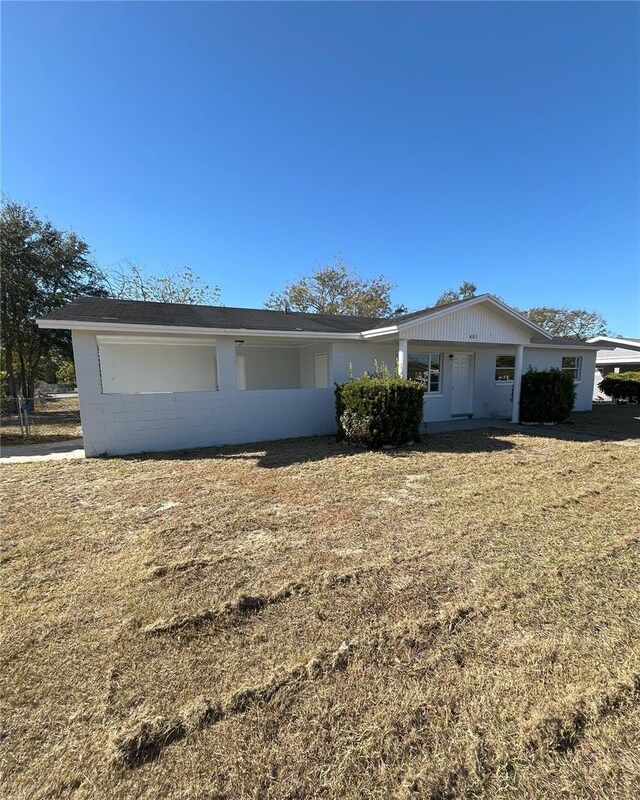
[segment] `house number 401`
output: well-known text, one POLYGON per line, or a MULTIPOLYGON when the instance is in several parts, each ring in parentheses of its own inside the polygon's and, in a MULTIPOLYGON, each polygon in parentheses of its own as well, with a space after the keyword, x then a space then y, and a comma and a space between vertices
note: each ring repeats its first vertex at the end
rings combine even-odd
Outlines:
POLYGON ((476 334, 470 334, 469 339, 472 340, 476 340, 478 339, 478 335, 476 334))

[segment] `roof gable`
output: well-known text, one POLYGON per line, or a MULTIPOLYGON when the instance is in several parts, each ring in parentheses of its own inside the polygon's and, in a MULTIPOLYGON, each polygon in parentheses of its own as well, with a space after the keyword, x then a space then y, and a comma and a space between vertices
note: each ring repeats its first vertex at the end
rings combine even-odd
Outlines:
POLYGON ((444 315, 434 315, 405 323, 398 328, 400 333, 411 339, 480 343, 513 344, 511 343, 528 344, 531 339, 531 331, 524 329, 522 325, 514 323, 510 320, 500 317, 481 304, 453 309, 444 315))
POLYGON ((366 338, 397 332, 408 338, 497 343, 529 343, 534 336, 539 340, 552 340, 552 336, 518 312, 491 295, 485 294, 465 300, 430 308, 401 317, 388 323, 381 322, 376 327, 364 333, 366 338))

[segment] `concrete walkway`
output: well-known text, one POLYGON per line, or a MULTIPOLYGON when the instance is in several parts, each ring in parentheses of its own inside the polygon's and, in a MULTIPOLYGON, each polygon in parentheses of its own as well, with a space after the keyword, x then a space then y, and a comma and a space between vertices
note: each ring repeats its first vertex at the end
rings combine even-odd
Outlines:
POLYGON ((489 418, 470 418, 464 418, 433 422, 429 422, 425 423, 426 433, 431 434, 494 428, 503 428, 515 430, 520 430, 519 426, 514 424, 509 421, 489 418))
POLYGON ((84 458, 83 438, 45 443, 5 446, 0 449, 0 464, 11 464, 52 460, 84 458))

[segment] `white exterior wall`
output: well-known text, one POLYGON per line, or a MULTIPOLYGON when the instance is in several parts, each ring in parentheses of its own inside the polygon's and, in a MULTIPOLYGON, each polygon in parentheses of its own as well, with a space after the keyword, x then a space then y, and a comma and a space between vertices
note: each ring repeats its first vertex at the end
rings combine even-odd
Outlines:
POLYGON ((245 364, 245 372, 246 390, 273 389, 291 389, 300 387, 300 361, 298 348, 294 346, 286 347, 264 347, 245 345, 237 349, 237 353, 244 356, 245 364))
POLYGON ((334 380, 332 376, 332 345, 330 341, 312 345, 303 345, 299 352, 300 384, 301 388, 315 388, 315 365, 314 360, 315 356, 323 353, 327 354, 329 366, 329 374, 328 379, 329 387, 332 388, 334 380))
POLYGON ((232 444, 291 437, 333 433, 335 429, 333 391, 329 389, 292 389, 241 391, 236 390, 235 345, 232 337, 217 338, 219 391, 136 394, 102 394, 96 338, 92 332, 73 331, 73 341, 85 450, 87 456, 106 454, 118 455, 137 452, 171 450, 212 445, 232 444))
POLYGON ((347 380, 351 371, 354 377, 359 377, 366 371, 372 372, 377 362, 379 368, 384 362, 392 375, 394 373, 398 351, 397 343, 390 344, 362 341, 348 341, 346 345, 344 357, 346 359, 344 380, 347 380))
POLYGON ((582 350, 539 348, 524 348, 524 370, 531 368, 542 370, 553 368, 561 369, 562 357, 571 356, 577 356, 582 357, 581 379, 576 385, 576 398, 574 411, 590 411, 592 407, 593 381, 596 353, 592 350, 582 350))
POLYGON ((217 387, 217 372, 215 344, 195 347, 181 344, 159 344, 139 343, 131 336, 129 342, 108 342, 108 337, 104 337, 104 341, 99 341, 102 385, 104 393, 141 392, 167 392, 178 386, 187 391, 215 391, 217 387))
MULTIPOLYGON (((230 336, 215 337, 219 391, 177 392, 134 394, 102 394, 96 334, 86 331, 73 331, 73 342, 86 453, 90 456, 180 449, 212 445, 234 444, 319 434, 332 434, 335 430, 333 385, 348 380, 350 364, 355 377, 383 362, 393 371, 399 344, 370 341, 338 340, 317 341, 299 348, 252 348, 266 353, 277 352, 291 373, 295 360, 301 388, 249 390, 250 367, 247 362, 247 391, 236 390, 235 340, 230 336), (329 389, 314 389, 314 355, 327 352, 329 364, 329 389)), ((439 352, 443 354, 442 392, 424 395, 425 422, 451 419, 452 354, 465 352, 472 353, 473 384, 472 411, 477 418, 511 418, 512 383, 494 381, 496 354, 515 354, 515 344, 495 347, 477 347, 441 342, 410 342, 409 352, 439 352)), ((582 356, 582 376, 577 388, 576 410, 590 410, 596 352, 524 347, 524 369, 560 367, 562 356, 577 355, 582 356)), ((243 346, 245 358, 250 349, 243 346)))
POLYGON ((473 350, 456 345, 452 346, 435 342, 429 342, 418 346, 412 343, 408 352, 438 352, 443 354, 441 384, 442 391, 438 393, 426 393, 424 403, 424 422, 446 420, 451 418, 451 397, 453 373, 451 355, 462 353, 471 353, 471 368, 473 372, 473 384, 471 406, 473 415, 480 418, 511 419, 513 383, 495 381, 495 362, 497 354, 515 355, 515 347, 486 348, 473 350))

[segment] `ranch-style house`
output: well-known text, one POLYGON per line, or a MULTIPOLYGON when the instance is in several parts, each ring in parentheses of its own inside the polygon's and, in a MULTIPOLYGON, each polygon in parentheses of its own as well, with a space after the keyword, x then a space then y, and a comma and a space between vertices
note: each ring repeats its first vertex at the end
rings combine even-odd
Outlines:
POLYGON ((335 431, 333 386, 382 365, 425 383, 424 423, 460 418, 505 419, 518 422, 521 375, 529 368, 545 369, 555 367, 571 373, 576 383, 576 410, 590 410, 597 343, 555 338, 495 297, 488 294, 390 319, 203 306, 82 297, 38 320, 42 328, 71 329, 86 456, 183 449, 331 433, 335 431))

